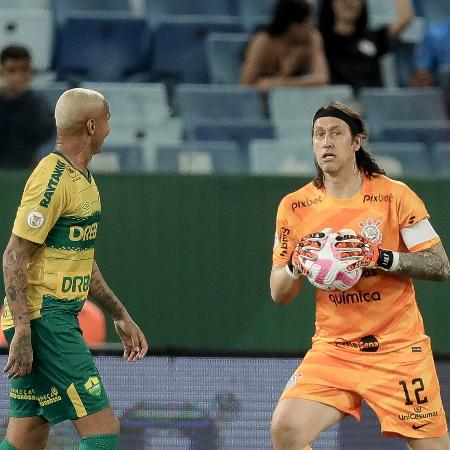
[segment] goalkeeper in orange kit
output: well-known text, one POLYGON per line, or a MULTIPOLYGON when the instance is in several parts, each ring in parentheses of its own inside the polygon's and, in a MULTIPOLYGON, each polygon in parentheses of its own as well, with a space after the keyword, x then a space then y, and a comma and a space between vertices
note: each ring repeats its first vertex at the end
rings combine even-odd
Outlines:
POLYGON ((317 111, 313 119, 312 140, 317 170, 316 178, 310 183, 284 197, 278 207, 270 284, 273 300, 280 304, 288 304, 300 293, 304 279, 309 273, 307 260, 313 260, 327 241, 329 228, 338 234, 334 246, 337 256, 346 263, 349 271, 362 269, 362 277, 353 287, 343 292, 316 289, 316 329, 311 348, 286 385, 273 415, 271 430, 273 445, 276 450, 301 450, 314 441, 319 434, 347 415, 360 419, 362 400, 376 412, 383 435, 403 438, 412 450, 450 450, 446 421, 429 338, 426 334, 416 300, 412 278, 439 281, 447 279, 450 273, 449 261, 439 237, 431 225, 428 212, 419 197, 405 184, 388 178, 363 145, 367 135, 364 123, 359 115, 341 103, 333 102, 317 111))

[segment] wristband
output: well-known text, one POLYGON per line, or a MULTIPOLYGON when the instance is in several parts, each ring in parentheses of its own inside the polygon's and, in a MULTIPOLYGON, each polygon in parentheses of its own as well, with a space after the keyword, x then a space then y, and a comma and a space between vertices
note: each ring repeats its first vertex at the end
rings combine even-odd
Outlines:
POLYGON ((295 267, 293 266, 291 258, 290 258, 288 262, 285 266, 286 271, 289 276, 290 277, 294 279, 298 279, 301 275, 300 271, 295 267))
POLYGON ((388 250, 380 249, 379 252, 379 257, 377 263, 377 267, 387 271, 394 271, 397 269, 399 261, 399 253, 388 250))

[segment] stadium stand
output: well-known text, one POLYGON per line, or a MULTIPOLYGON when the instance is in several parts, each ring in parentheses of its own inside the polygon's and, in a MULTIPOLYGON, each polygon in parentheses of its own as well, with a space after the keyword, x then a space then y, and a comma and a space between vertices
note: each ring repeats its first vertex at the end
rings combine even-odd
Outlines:
POLYGON ((154 44, 150 69, 152 80, 171 82, 205 83, 209 81, 206 57, 206 38, 209 33, 216 32, 242 32, 242 27, 239 19, 225 16, 210 16, 206 17, 184 16, 174 16, 163 19, 154 33, 154 44))
POLYGON ((144 69, 150 42, 150 34, 147 22, 142 18, 138 18, 121 14, 117 16, 110 13, 81 13, 68 17, 62 26, 60 36, 60 43, 56 57, 58 77, 75 82, 80 82, 84 80, 97 81, 124 81, 132 75, 136 74, 144 69))
POLYGON ((187 142, 174 146, 159 146, 157 150, 157 159, 156 168, 158 172, 167 173, 179 173, 226 174, 241 173, 243 170, 242 155, 238 144, 234 142, 228 142, 214 141, 212 142, 204 141, 202 142, 187 142))
POLYGON ((1 49, 9 45, 22 45, 27 47, 31 52, 33 59, 33 66, 35 70, 44 72, 51 70, 53 42, 54 37, 52 17, 50 10, 24 9, 1 9, 0 20, 0 47, 1 49))
POLYGON ((235 84, 239 83, 239 77, 242 63, 244 59, 245 53, 249 38, 249 34, 245 33, 211 33, 207 36, 206 45, 207 61, 210 83, 223 84, 235 84))
POLYGON ((303 140, 295 139, 271 140, 253 140, 249 147, 250 174, 258 175, 311 175, 315 173, 315 168, 310 138, 303 138, 303 140))

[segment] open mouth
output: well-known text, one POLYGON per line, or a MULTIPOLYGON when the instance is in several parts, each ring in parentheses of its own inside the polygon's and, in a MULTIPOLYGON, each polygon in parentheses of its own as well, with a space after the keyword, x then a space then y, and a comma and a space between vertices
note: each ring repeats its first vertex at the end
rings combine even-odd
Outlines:
POLYGON ((335 159, 335 154, 331 153, 324 153, 322 156, 322 160, 326 161, 330 161, 335 159))

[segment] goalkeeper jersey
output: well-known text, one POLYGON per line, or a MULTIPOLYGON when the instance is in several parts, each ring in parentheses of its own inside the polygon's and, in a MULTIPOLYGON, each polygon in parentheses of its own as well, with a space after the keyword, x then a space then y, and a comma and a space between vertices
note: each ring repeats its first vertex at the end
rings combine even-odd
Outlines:
MULTIPOLYGON (((72 166, 70 162, 60 152, 54 152, 42 159, 27 181, 17 213, 12 231, 14 235, 36 243, 41 244, 31 256, 28 265, 28 279, 27 302, 31 320, 53 312, 63 310, 77 312, 81 309, 89 290, 94 254, 94 247, 101 210, 99 193, 93 177, 88 171, 88 178, 72 166)), ((6 329, 14 326, 6 298, 1 328, 6 329)))
MULTIPOLYGON (((416 302, 414 286, 410 277, 377 269, 365 269, 357 284, 345 292, 316 290, 316 330, 313 340, 313 348, 329 351, 361 353, 385 353, 402 349, 409 353, 408 359, 430 350, 429 338, 425 334, 422 318, 416 302)), ((286 264, 298 241, 306 235, 330 227, 335 232, 345 228, 354 230, 382 248, 402 252, 423 250, 439 242, 439 238, 423 242, 408 250, 399 231, 429 217, 424 204, 416 194, 403 183, 381 176, 372 179, 364 178, 362 186, 357 194, 347 199, 337 199, 314 186, 312 182, 298 190, 285 196, 280 203, 277 214, 273 262, 278 265, 286 264)))

